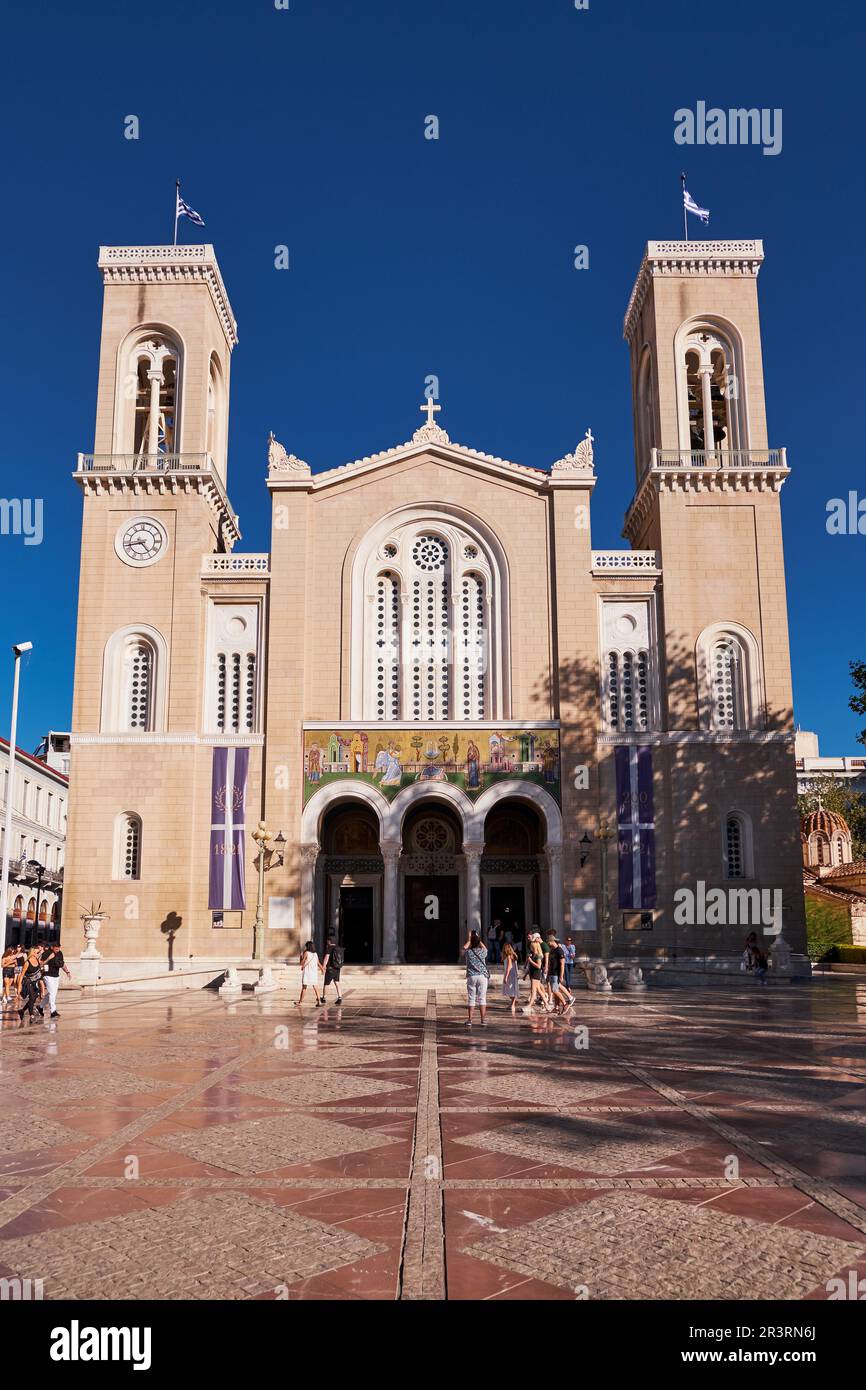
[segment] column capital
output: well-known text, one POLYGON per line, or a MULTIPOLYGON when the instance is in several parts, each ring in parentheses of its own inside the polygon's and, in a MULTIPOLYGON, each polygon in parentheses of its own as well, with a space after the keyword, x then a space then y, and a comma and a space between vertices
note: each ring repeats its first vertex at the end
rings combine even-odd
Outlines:
POLYGON ((560 864, 562 860, 563 848, 562 844, 554 844, 545 846, 545 854, 550 865, 553 866, 560 864))
POLYGON ((316 861, 320 852, 320 847, 317 842, 316 844, 302 844, 300 847, 300 856, 302 864, 306 866, 315 866, 316 861))
POLYGON ((399 859, 402 852, 402 843, 398 841, 394 842, 385 841, 380 843, 380 851, 384 860, 386 865, 395 864, 399 859))
POLYGON ((471 862, 478 860, 482 857, 484 850, 484 843, 464 842, 462 845, 462 852, 466 859, 471 862))

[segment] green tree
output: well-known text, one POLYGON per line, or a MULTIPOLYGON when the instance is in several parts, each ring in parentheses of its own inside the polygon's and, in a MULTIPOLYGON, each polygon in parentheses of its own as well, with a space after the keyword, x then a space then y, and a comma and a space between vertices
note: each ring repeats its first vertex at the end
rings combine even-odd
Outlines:
POLYGON ((821 808, 842 815, 848 824, 852 835, 852 853, 855 860, 866 858, 866 798, 844 782, 825 775, 815 780, 810 790, 798 796, 799 813, 801 817, 821 808))
MULTIPOLYGON (((851 677, 857 692, 849 698, 849 706, 853 712, 862 715, 866 715, 866 661, 852 661, 850 665, 851 677)), ((858 736, 858 741, 866 746, 866 726, 858 736)))
POLYGON ((843 906, 806 896, 807 944, 808 955, 812 961, 818 961, 824 958, 833 947, 838 945, 849 944, 851 940, 851 929, 848 914, 843 906))

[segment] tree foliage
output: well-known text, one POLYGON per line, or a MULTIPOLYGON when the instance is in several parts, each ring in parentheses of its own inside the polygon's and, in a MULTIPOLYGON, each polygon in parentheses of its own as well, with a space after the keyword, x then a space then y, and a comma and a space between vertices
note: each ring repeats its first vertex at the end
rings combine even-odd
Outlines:
MULTIPOLYGON (((866 661, 851 661, 850 666, 851 675, 856 693, 849 698, 849 707, 857 714, 866 715, 866 661)), ((866 726, 858 736, 858 741, 866 746, 866 726)))

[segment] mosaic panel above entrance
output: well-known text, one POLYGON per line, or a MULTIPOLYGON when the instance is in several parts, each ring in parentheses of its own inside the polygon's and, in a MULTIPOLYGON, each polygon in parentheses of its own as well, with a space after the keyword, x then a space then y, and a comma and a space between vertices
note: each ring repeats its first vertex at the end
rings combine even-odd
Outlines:
POLYGON ((390 801, 404 787, 417 783, 453 783, 473 798, 502 779, 537 782, 559 801, 560 775, 560 738, 558 729, 522 727, 457 730, 433 725, 415 726, 402 730, 373 725, 368 727, 304 730, 304 802, 329 783, 339 780, 362 780, 377 786, 390 801))

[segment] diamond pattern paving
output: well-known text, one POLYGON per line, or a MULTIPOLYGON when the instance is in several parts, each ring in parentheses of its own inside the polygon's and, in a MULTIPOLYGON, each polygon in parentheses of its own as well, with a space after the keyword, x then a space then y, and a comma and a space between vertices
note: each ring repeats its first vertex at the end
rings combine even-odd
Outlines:
POLYGON ((221 1167, 243 1175, 254 1175, 276 1169, 375 1149, 394 1142, 391 1137, 306 1114, 278 1114, 255 1120, 227 1124, 157 1136, 145 1136, 147 1142, 188 1156, 200 1162, 221 1167))
POLYGON ((460 1089, 466 1088, 473 1092, 523 1102, 533 1102, 554 1108, 564 1107, 634 1088, 638 1083, 628 1077, 616 1081, 590 1080, 570 1075, 566 1065, 558 1071, 549 1071, 550 1080, 534 1075, 529 1076, 519 1074, 474 1080, 461 1080, 460 1089))
POLYGON ((275 1292, 280 1284, 290 1285, 384 1252, 388 1247, 279 1207, 268 1201, 244 1193, 176 1201, 169 1205, 60 1230, 0 1242, 0 1260, 20 1277, 43 1278, 45 1299, 140 1299, 211 1300, 242 1299, 275 1292))
POLYGON ((83 1136, 51 1119, 35 1113, 12 1112, 2 1111, 0 1115, 0 1154, 7 1155, 54 1147, 82 1141, 83 1136))
POLYGON ((628 1193, 610 1193, 504 1233, 489 1235, 466 1247, 463 1252, 526 1276, 572 1290, 584 1285, 590 1299, 697 1299, 788 1300, 802 1298, 863 1255, 864 1246, 802 1230, 763 1223, 675 1200, 628 1193))
POLYGON ((60 1077, 48 1077, 43 1074, 38 1079, 29 1075, 26 1080, 4 1077, 3 1088, 39 1105, 44 1106, 88 1100, 100 1100, 106 1097, 148 1093, 171 1086, 171 1080, 156 1080, 141 1078, 128 1073, 101 1072, 84 1075, 76 1074, 60 1077))
POLYGON ((314 1105, 367 1096, 372 1096, 405 1088, 403 1083, 395 1081, 382 1081, 363 1073, 357 1076, 336 1072, 324 1072, 320 1069, 315 1072, 268 1081, 243 1083, 238 1089, 263 1097, 292 1104, 314 1105))
POLYGON ((702 1141, 699 1135, 652 1126, 631 1124, 621 1118, 595 1114, 591 1117, 565 1116, 523 1121, 459 1138, 456 1143, 476 1148, 525 1158, 536 1164, 553 1164, 587 1172, 613 1174, 659 1164, 665 1159, 699 1145, 702 1141))

